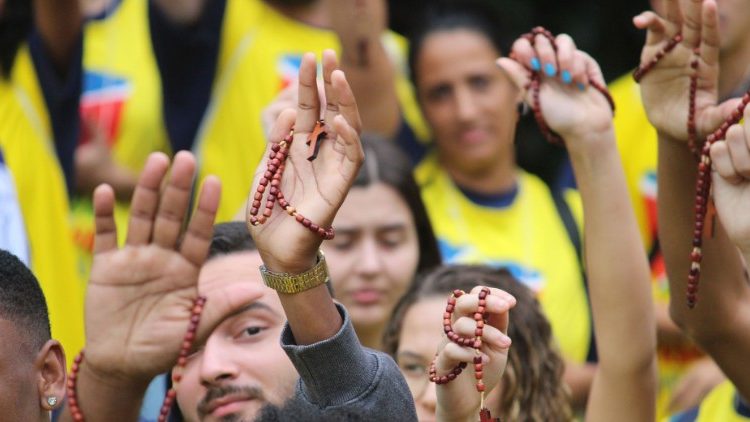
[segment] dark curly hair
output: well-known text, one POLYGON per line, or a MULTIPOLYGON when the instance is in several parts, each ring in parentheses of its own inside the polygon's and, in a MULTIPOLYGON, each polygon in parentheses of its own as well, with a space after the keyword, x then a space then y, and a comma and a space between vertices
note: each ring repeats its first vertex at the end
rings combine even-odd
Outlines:
POLYGON ((500 418, 505 421, 570 421, 572 417, 567 390, 562 380, 564 363, 552 336, 551 327, 533 293, 518 281, 506 270, 477 265, 440 266, 431 271, 421 274, 397 305, 384 337, 384 350, 395 358, 398 348, 404 318, 411 306, 422 300, 438 297, 447 297, 455 288, 467 291, 478 285, 501 289, 513 295, 518 303, 510 312, 511 323, 507 332, 513 343, 508 356, 508 363, 501 381, 500 418))

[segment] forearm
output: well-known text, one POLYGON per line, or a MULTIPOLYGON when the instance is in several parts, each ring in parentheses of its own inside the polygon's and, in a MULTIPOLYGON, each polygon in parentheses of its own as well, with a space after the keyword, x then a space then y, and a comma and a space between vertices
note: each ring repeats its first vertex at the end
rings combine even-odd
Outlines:
POLYGON ((188 26, 198 21, 202 15, 205 4, 209 1, 225 1, 223 0, 147 0, 149 1, 153 1, 170 21, 175 24, 188 26))
MULTIPOLYGON (((138 420, 142 402, 148 383, 124 381, 98 373, 92 370, 85 360, 81 364, 76 381, 76 393, 78 407, 86 420, 95 421, 111 420, 113 415, 117 415, 117 420, 125 422, 138 420)), ((60 414, 59 422, 73 422, 74 420, 67 403, 66 409, 60 414)))
POLYGON ((684 297, 690 265, 689 255, 692 247, 694 216, 694 182, 696 178, 696 164, 686 146, 660 135, 659 146, 659 234, 663 247, 672 297, 670 310, 674 320, 707 352, 711 355, 724 372, 733 382, 743 396, 750 396, 750 373, 745 365, 750 354, 750 337, 736 335, 750 329, 750 295, 742 257, 717 220, 713 236, 704 236, 702 249, 701 280, 696 307, 691 310, 687 308, 684 297))
POLYGON ((571 151, 571 158, 577 182, 582 198, 585 224, 585 249, 586 265, 599 363, 599 367, 607 367, 625 374, 644 368, 653 368, 656 341, 654 313, 651 292, 649 268, 628 194, 624 173, 614 140, 614 134, 610 131, 599 135, 600 139, 587 151, 571 151))
POLYGON ((563 380, 570 392, 570 402, 572 407, 575 411, 584 410, 586 406, 589 396, 596 369, 596 364, 586 363, 574 363, 566 360, 563 380))
POLYGON ((332 337, 340 328, 343 322, 330 295, 326 285, 321 285, 303 292, 294 294, 278 294, 297 345, 304 345, 316 343, 332 337))
POLYGON ((367 133, 374 133, 387 138, 394 137, 399 127, 400 119, 400 108, 396 91, 395 68, 388 55, 379 36, 368 39, 363 38, 358 45, 343 48, 341 68, 345 73, 356 97, 364 99, 360 104, 360 112, 363 124, 363 131, 367 133))
POLYGON ((594 150, 571 153, 571 159, 583 202, 585 227, 586 265, 589 284, 589 292, 599 361, 592 385, 587 410, 587 418, 591 420, 611 420, 615 417, 625 420, 648 420, 653 418, 654 401, 656 386, 656 334, 653 304, 651 299, 650 276, 645 252, 642 247, 634 214, 630 202, 621 161, 616 149, 613 132, 602 135, 594 150), (619 402, 623 409, 612 411, 612 402, 619 402), (638 402, 641 410, 633 409, 632 402, 638 402))
POLYGON ((744 276, 744 268, 740 255, 719 224, 715 224, 714 235, 703 237, 701 276, 704 283, 698 294, 699 298, 695 308, 691 310, 686 306, 685 295, 694 233, 695 183, 697 173, 695 160, 685 145, 667 138, 660 133, 659 138, 658 189, 658 207, 659 233, 672 295, 670 310, 673 320, 690 336, 699 339, 705 336, 723 336, 732 334, 723 332, 723 328, 730 329, 724 323, 734 320, 736 311, 747 298, 747 287, 744 276))
POLYGON ((364 131, 378 134, 389 138, 395 136, 400 124, 400 114, 395 82, 396 70, 387 52, 382 39, 387 29, 386 24, 387 6, 384 0, 353 1, 349 0, 324 0, 331 16, 332 26, 339 39, 342 48, 340 64, 356 97, 363 100, 359 102, 364 131))
POLYGON ((58 71, 64 71, 68 68, 81 34, 83 19, 78 0, 34 0, 33 4, 34 12, 34 23, 41 36, 53 62, 58 71))

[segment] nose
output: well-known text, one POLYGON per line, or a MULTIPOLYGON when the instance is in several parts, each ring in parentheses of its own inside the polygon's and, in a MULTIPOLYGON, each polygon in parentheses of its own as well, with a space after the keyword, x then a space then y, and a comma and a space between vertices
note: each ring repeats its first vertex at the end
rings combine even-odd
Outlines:
POLYGON ((456 114, 460 121, 465 122, 472 122, 476 117, 478 109, 477 107, 476 100, 468 88, 461 87, 457 89, 455 98, 456 104, 456 114))
POLYGON ((357 269, 360 275, 371 276, 378 274, 382 269, 380 252, 375 240, 376 239, 369 238, 363 240, 359 257, 357 264, 357 269))
POLYGON ((228 352, 228 345, 217 336, 211 336, 202 351, 200 358, 200 374, 201 384, 205 386, 214 385, 218 383, 236 378, 238 374, 238 369, 231 358, 232 354, 228 352))
POLYGON ((425 416, 429 415, 429 418, 434 418, 436 411, 436 403, 437 399, 436 390, 436 384, 432 382, 428 382, 423 393, 417 400, 417 405, 425 414, 425 416))

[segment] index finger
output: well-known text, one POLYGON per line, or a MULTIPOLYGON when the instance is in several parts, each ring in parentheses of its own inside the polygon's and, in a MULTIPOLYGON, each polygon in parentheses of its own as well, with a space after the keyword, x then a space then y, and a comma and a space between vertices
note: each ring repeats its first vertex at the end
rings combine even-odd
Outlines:
POLYGON ((720 44, 718 24, 717 6, 714 0, 707 0, 703 5, 700 12, 702 13, 702 24, 700 50, 700 55, 704 62, 710 66, 717 65, 719 58, 719 52, 720 44))
POLYGON ((298 110, 295 131, 307 133, 312 131, 316 123, 320 118, 320 101, 318 93, 318 88, 316 80, 316 59, 314 54, 307 53, 303 56, 299 72, 298 85, 299 89, 298 98, 298 110))
POLYGON ((669 23, 673 24, 676 30, 680 30, 682 26, 683 21, 683 17, 681 8, 680 4, 680 0, 664 0, 665 18, 669 23))

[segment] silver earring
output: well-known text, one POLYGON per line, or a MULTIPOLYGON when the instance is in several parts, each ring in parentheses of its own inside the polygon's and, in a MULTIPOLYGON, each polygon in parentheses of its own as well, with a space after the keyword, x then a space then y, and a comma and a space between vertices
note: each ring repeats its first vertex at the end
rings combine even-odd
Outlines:
POLYGON ((47 402, 50 407, 55 407, 58 401, 57 397, 53 396, 51 396, 47 398, 47 402))

